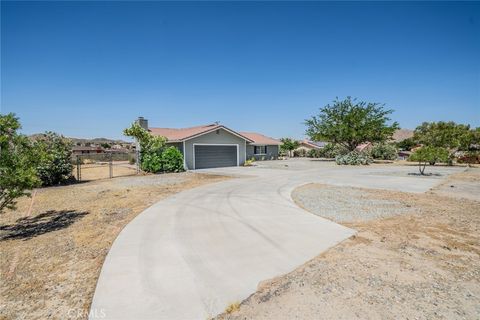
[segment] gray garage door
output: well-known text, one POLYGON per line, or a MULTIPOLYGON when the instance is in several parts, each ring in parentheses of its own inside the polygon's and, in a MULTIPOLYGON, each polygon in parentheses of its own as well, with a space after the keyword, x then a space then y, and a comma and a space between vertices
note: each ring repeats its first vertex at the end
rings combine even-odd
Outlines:
POLYGON ((237 166, 237 146, 221 146, 195 145, 195 169, 237 166))

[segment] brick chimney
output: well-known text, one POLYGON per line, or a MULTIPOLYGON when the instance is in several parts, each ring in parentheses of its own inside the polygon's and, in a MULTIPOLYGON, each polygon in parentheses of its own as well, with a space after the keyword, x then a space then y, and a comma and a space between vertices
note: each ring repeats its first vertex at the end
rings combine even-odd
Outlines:
POLYGON ((136 121, 140 126, 146 130, 148 130, 148 120, 143 117, 140 116, 136 121))

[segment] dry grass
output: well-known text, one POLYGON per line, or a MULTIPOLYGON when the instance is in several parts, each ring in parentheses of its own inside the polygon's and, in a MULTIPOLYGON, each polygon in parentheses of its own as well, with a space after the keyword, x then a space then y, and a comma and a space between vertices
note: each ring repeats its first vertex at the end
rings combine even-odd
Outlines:
POLYGON ((227 314, 231 314, 239 310, 240 308, 240 303, 236 302, 230 304, 226 307, 225 311, 227 314))
MULTIPOLYGON (((87 181, 111 178, 110 177, 109 164, 105 162, 95 162, 97 163, 83 164, 81 166, 81 181, 87 181)), ((135 165, 131 165, 126 161, 113 161, 112 171, 113 177, 117 177, 126 176, 136 175, 136 169, 135 165)), ((72 172, 74 177, 77 178, 77 169, 75 165, 72 172)))
POLYGON ((159 200, 183 190, 226 179, 226 177, 187 173, 153 176, 139 176, 96 181, 67 186, 46 188, 38 190, 29 215, 32 199, 24 198, 20 200, 16 211, 7 212, 0 217, 0 267, 2 280, 0 284, 0 307, 2 319, 72 319, 85 318, 89 308, 99 273, 105 257, 111 245, 118 234, 126 224, 147 207, 159 200))
POLYGON ((434 319, 480 319, 480 202, 466 199, 467 194, 461 187, 463 183, 476 183, 477 195, 480 188, 480 170, 471 170, 453 176, 441 186, 425 194, 413 194, 389 191, 376 191, 375 197, 397 201, 406 206, 412 206, 418 209, 416 213, 399 215, 384 219, 358 223, 346 224, 358 230, 358 234, 310 261, 289 274, 261 283, 257 292, 241 303, 240 310, 233 315, 221 314, 218 319, 434 319), (444 186, 454 185, 463 191, 446 196, 443 190, 444 186))

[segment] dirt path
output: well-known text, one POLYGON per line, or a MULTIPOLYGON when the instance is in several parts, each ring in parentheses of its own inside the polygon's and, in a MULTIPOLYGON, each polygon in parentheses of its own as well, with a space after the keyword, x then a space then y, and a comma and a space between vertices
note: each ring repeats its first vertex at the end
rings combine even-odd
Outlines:
MULTIPOLYGON (((241 303, 237 311, 220 315, 218 319, 437 319, 480 319, 480 203, 471 199, 480 193, 480 169, 451 176, 444 184, 425 194, 413 194, 383 191, 365 192, 364 196, 378 200, 393 201, 406 209, 415 207, 414 211, 383 219, 343 224, 358 230, 357 236, 353 237, 288 274, 261 284, 256 293, 241 303), (456 191, 446 192, 451 189, 456 191)), ((345 188, 343 192, 347 192, 355 188, 345 188)))
POLYGON ((0 268, 1 272, 0 295, 0 319, 86 319, 99 273, 105 257, 112 243, 124 226, 147 207, 159 200, 186 189, 227 179, 220 176, 188 173, 128 177, 96 181, 68 186, 39 189, 32 204, 31 198, 20 199, 17 210, 0 215, 0 268))

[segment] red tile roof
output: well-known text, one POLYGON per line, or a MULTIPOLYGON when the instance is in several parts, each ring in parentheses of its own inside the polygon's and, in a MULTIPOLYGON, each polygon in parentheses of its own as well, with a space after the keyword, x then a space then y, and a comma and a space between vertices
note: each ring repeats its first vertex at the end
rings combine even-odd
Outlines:
POLYGON ((149 128, 149 131, 154 135, 163 136, 167 138, 171 142, 177 141, 181 141, 216 130, 217 129, 223 129, 239 136, 250 142, 250 138, 243 136, 243 135, 225 127, 225 126, 217 124, 211 124, 207 125, 204 125, 187 128, 149 128))
POLYGON ((248 138, 254 142, 251 144, 262 145, 282 145, 281 141, 274 139, 258 133, 250 132, 240 132, 240 134, 248 138))

